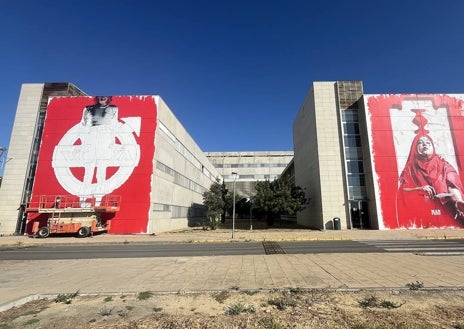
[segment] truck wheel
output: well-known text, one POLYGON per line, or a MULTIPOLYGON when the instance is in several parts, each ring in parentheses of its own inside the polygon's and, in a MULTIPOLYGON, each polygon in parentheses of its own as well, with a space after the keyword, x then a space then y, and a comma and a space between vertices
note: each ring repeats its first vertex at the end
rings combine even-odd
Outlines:
POLYGON ((49 228, 47 227, 41 227, 37 232, 36 234, 38 238, 47 238, 50 234, 49 228))
POLYGON ((90 232, 90 228, 85 226, 81 226, 77 232, 77 237, 79 238, 83 238, 88 236, 90 232))

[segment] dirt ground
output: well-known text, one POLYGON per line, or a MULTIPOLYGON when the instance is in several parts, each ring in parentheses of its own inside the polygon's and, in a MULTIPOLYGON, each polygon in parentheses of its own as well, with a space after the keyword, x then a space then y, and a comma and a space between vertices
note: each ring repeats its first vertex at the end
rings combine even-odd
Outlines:
POLYGON ((341 291, 294 289, 267 291, 245 291, 232 288, 218 292, 154 294, 148 291, 132 295, 94 296, 81 296, 77 293, 32 301, 20 307, 13 308, 0 313, 0 329, 25 328, 123 328, 131 329, 150 328, 182 329, 187 328, 262 328, 266 329, 301 328, 445 328, 464 329, 464 290, 443 290, 407 289, 387 291, 341 291))

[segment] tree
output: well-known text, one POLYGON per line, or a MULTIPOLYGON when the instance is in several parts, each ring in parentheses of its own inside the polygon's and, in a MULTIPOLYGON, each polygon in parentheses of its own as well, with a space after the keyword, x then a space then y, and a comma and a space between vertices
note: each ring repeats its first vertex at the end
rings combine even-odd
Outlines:
POLYGON ((262 209, 266 216, 267 223, 271 226, 274 222, 274 218, 278 217, 282 214, 292 215, 303 209, 307 201, 304 190, 300 187, 296 186, 286 179, 279 178, 271 182, 268 180, 256 182, 256 194, 253 199, 255 206, 262 209))
POLYGON ((215 182, 211 185, 209 190, 203 193, 203 203, 206 208, 206 215, 207 217, 206 222, 203 223, 203 228, 205 229, 209 228, 213 230, 217 228, 221 220, 221 215, 223 214, 225 206, 224 193, 224 185, 220 181, 218 177, 215 182))

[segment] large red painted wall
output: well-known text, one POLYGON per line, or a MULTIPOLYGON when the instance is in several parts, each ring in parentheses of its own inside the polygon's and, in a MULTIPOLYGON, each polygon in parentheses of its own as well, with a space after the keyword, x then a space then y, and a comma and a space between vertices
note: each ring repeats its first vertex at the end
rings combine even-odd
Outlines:
MULTIPOLYGON (((154 143, 157 118, 157 108, 154 96, 113 96, 108 106, 99 106, 97 97, 53 97, 48 104, 32 195, 32 199, 36 199, 41 195, 51 195, 74 196, 81 200, 91 197, 104 200, 106 195, 117 195, 121 197, 120 210, 114 214, 105 214, 103 219, 113 219, 109 233, 146 233, 149 216, 151 184, 155 149, 154 143)), ((28 218, 28 232, 30 232, 32 221, 38 220, 45 224, 48 216, 31 213, 28 218)))
POLYGON ((379 213, 380 227, 395 228, 464 227, 463 204, 449 194, 457 190, 463 198, 462 183, 464 176, 464 120, 463 95, 434 95, 406 94, 404 95, 365 95, 365 105, 374 175, 379 213), (434 156, 424 157, 418 150, 417 143, 420 137, 429 143, 434 151, 434 156))

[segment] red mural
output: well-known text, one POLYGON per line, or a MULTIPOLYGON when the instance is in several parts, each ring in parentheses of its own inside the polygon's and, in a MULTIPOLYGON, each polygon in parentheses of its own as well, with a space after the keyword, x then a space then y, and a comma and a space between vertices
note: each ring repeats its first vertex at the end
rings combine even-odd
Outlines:
POLYGON ((370 138, 377 202, 380 209, 379 214, 380 227, 395 228, 464 227, 464 122, 463 95, 366 95, 365 101, 370 138))
MULTIPOLYGON (((110 233, 146 233, 149 217, 151 184, 155 147, 154 143, 157 117, 157 110, 154 96, 98 96, 96 97, 55 97, 50 100, 47 109, 31 200, 38 200, 45 195, 59 196, 60 200, 73 200, 73 207, 80 208, 91 206, 100 209, 116 196, 118 201, 118 211, 107 213, 103 211, 101 216, 104 221, 111 219, 110 233)), ((29 213, 27 232, 31 234, 32 222, 40 221, 40 227, 47 224, 48 213, 29 213)))

